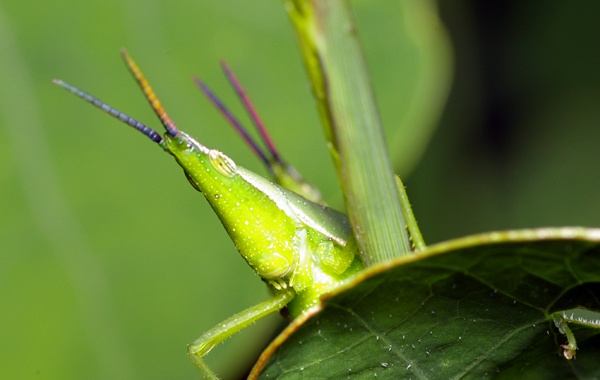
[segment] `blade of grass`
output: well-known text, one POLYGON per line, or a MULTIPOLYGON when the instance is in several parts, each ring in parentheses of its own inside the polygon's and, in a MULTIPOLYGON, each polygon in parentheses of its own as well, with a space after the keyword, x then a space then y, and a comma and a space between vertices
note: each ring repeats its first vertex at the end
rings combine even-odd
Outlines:
POLYGON ((287 0, 286 6, 297 33, 303 58, 307 68, 332 154, 341 183, 349 217, 366 266, 387 261, 400 256, 412 254, 411 244, 382 130, 381 123, 364 60, 357 37, 355 27, 346 2, 342 0, 287 0))

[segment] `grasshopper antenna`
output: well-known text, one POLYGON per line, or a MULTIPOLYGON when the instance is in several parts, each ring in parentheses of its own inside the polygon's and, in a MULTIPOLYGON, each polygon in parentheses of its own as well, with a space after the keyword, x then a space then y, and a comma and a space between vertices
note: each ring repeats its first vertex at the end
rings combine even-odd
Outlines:
POLYGON ((86 101, 90 103, 97 108, 116 118, 134 128, 159 145, 163 145, 163 140, 162 136, 151 128, 122 112, 112 107, 95 97, 59 79, 54 79, 53 83, 63 88, 86 101))
POLYGON ((230 83, 233 87, 261 137, 263 143, 266 148, 266 152, 261 149, 253 138, 249 136, 248 132, 225 106, 221 100, 198 78, 193 78, 196 83, 213 104, 219 109, 222 114, 244 139, 254 152, 265 164, 276 182, 296 192, 317 203, 324 204, 319 191, 311 185, 306 182, 298 172, 281 158, 266 129, 245 91, 236 77, 224 61, 221 61, 221 65, 230 83))
POLYGON ((243 127, 240 123, 227 108, 224 104, 210 89, 207 85, 198 78, 194 77, 194 81, 211 102, 218 108, 221 113, 243 138, 253 151, 264 163, 269 169, 272 165, 270 160, 252 137, 248 133, 247 129, 243 127))
POLYGON ((260 118, 255 108, 249 98, 246 92, 237 78, 223 59, 221 62, 221 66, 230 83, 234 88, 239 98, 242 102, 253 123, 258 131, 263 141, 271 154, 274 161, 280 164, 284 164, 264 124, 260 118))
POLYGON ((122 48, 121 51, 122 56, 131 74, 133 75, 155 113, 159 118, 165 129, 169 135, 176 137, 178 130, 174 123, 166 112, 157 96, 138 66, 128 53, 126 49, 122 48))

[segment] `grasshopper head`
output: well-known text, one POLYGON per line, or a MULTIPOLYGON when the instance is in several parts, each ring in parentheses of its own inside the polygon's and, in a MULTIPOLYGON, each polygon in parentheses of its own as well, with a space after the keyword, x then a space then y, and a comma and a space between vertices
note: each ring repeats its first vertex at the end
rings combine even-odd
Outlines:
POLYGON ((177 129, 136 64, 124 50, 123 56, 128 66, 165 129, 164 135, 101 101, 93 96, 59 80, 53 82, 91 103, 98 108, 131 126, 159 145, 174 157, 183 170, 190 183, 205 196, 226 229, 240 253, 259 276, 278 289, 288 286, 292 281, 292 276, 298 261, 294 254, 295 249, 297 220, 289 208, 287 200, 278 187, 267 180, 238 166, 228 157, 220 151, 208 148, 184 132, 177 129))
POLYGON ((210 182, 210 176, 215 181, 225 181, 236 176, 237 166, 228 156, 217 150, 208 148, 183 131, 178 131, 174 137, 165 132, 163 147, 167 152, 174 156, 177 161, 184 171, 188 179, 194 188, 201 192, 205 193, 210 192, 206 182, 210 182), (200 178, 198 171, 207 173, 200 178))
POLYGON ((296 231, 296 222, 278 203, 280 194, 268 192, 276 188, 271 182, 236 165, 228 156, 216 149, 209 149, 184 132, 178 131, 175 137, 165 133, 163 145, 164 149, 176 158, 191 185, 203 194, 221 221, 240 253, 259 276, 266 280, 276 288, 286 287, 288 282, 287 276, 291 275, 296 264, 294 238, 296 231))

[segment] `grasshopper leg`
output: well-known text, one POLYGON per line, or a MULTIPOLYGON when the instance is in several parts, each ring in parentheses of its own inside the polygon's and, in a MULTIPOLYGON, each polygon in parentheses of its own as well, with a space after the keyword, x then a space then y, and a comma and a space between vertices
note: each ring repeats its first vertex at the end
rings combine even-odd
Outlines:
POLYGON ((281 309, 294 298, 295 292, 291 289, 287 289, 277 293, 274 297, 270 299, 236 314, 202 334, 196 341, 188 346, 188 355, 194 364, 206 379, 219 379, 216 375, 208 366, 202 358, 214 347, 226 339, 263 317, 271 313, 281 309))

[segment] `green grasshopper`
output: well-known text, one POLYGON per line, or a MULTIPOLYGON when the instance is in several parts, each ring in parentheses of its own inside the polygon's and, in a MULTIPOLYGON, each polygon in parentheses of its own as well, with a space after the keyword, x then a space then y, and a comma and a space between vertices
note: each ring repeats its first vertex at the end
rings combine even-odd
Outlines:
POLYGON ((139 131, 173 156, 194 188, 203 193, 225 228, 241 255, 272 292, 272 298, 232 316, 203 334, 188 347, 188 353, 193 363, 206 378, 218 378, 204 361, 203 356, 219 343, 266 315, 286 307, 291 317, 295 317, 318 305, 321 297, 363 269, 357 246, 347 217, 343 214, 311 201, 244 168, 236 165, 229 157, 217 150, 208 148, 177 128, 166 112, 139 68, 124 49, 122 55, 127 65, 165 129, 164 135, 94 97, 60 80, 54 80, 55 83, 139 131))

